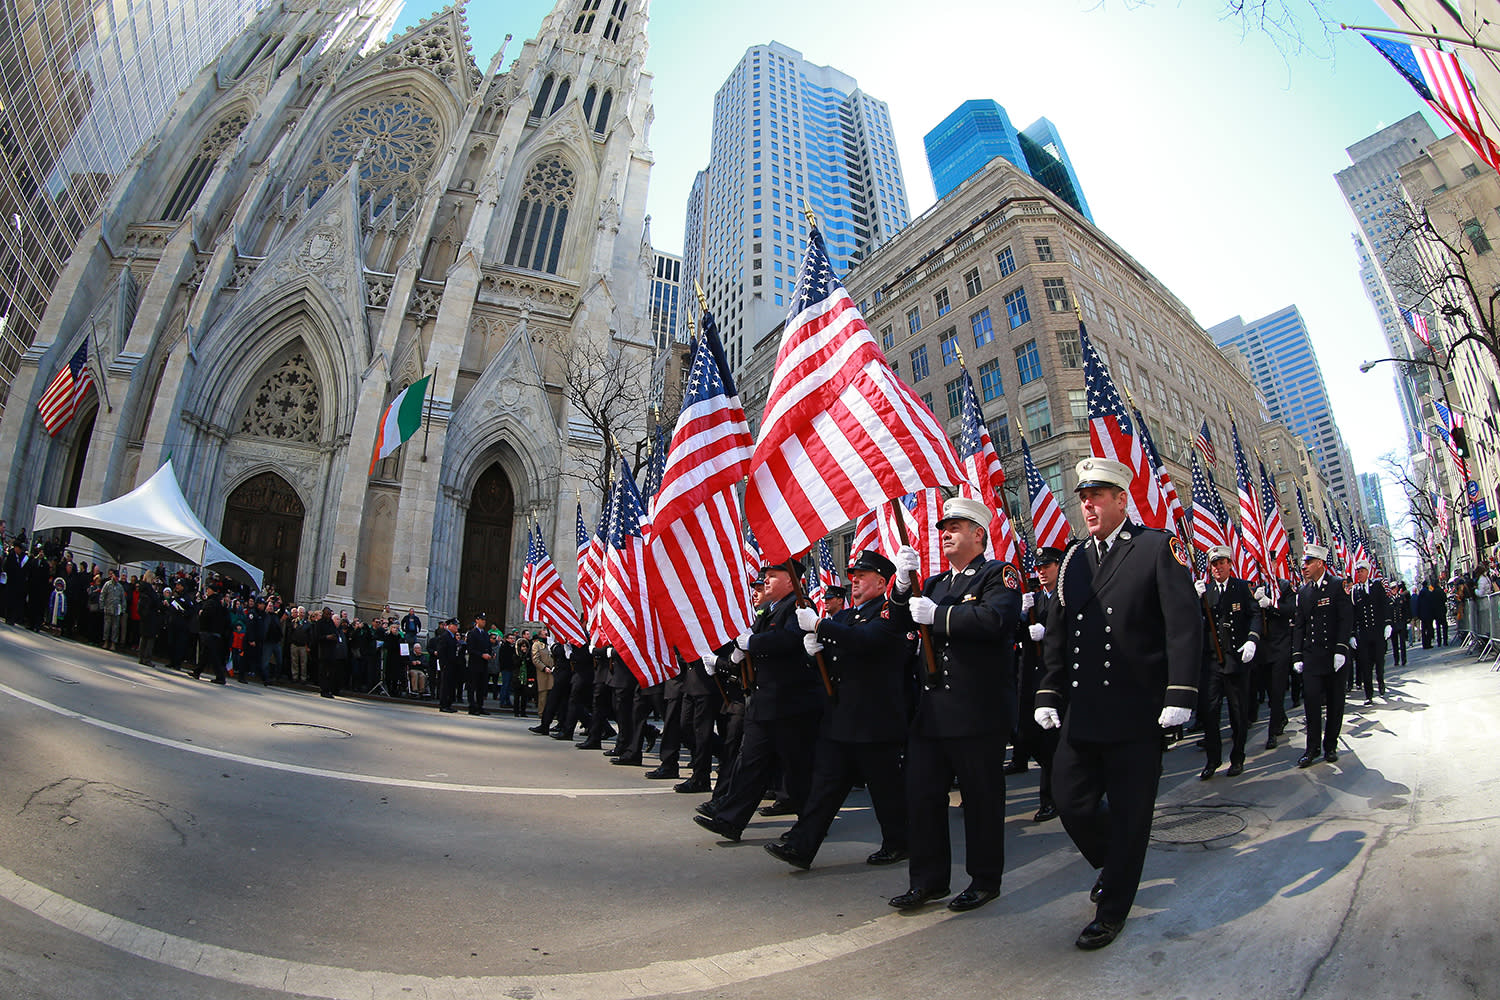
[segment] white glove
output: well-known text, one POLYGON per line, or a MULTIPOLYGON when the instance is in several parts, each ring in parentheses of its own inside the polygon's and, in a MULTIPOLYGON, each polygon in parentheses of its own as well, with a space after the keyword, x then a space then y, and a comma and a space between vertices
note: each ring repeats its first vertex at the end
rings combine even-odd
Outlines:
POLYGON ((1167 706, 1162 709, 1158 722, 1160 727, 1170 729, 1185 725, 1189 722, 1192 716, 1192 710, 1187 708, 1167 706))
POLYGON ((1028 591, 1022 595, 1020 611, 1023 615, 1031 611, 1035 604, 1035 592, 1028 591))
POLYGON ((1028 627, 1028 632, 1029 636, 1032 641, 1041 642, 1045 633, 1045 626, 1039 622, 1028 627))
POLYGON ((747 630, 735 638, 735 643, 737 648, 742 651, 748 651, 748 645, 752 633, 747 630))
POLYGON ((909 608, 913 621, 919 624, 932 624, 935 614, 936 604, 929 598, 922 596, 911 598, 909 608))
POLYGON ((1271 599, 1263 589, 1257 591, 1256 596, 1257 602, 1261 608, 1269 608, 1274 603, 1271 599))
POLYGON ((1045 730, 1056 729, 1060 727, 1061 722, 1058 710, 1048 707, 1040 707, 1035 710, 1034 719, 1038 726, 1045 730))
POLYGON ((1346 657, 1342 654, 1335 654, 1333 660, 1335 672, 1342 668, 1346 662, 1346 657))
POLYGON ((1392 626, 1388 625, 1384 629, 1384 637, 1387 641, 1392 637, 1392 626))
POLYGON ((717 658, 717 654, 711 650, 700 650, 698 655, 706 670, 711 676, 714 672, 717 658))
POLYGON ((737 664, 743 663, 746 657, 745 652, 736 646, 730 653, 730 659, 732 663, 737 664))
POLYGON ((1349 648, 1353 649, 1357 649, 1358 645, 1357 635, 1351 635, 1349 639, 1349 648))
POLYGON ((1303 661, 1295 661, 1292 665, 1293 670, 1298 674, 1302 674, 1304 670, 1304 665, 1303 661))
POLYGON ((916 573, 920 570, 920 558, 915 549, 908 545, 899 548, 894 561, 896 568, 896 581, 898 589, 905 591, 911 591, 916 573))
POLYGON ((1201 598, 1206 595, 1207 587, 1205 582, 1201 580, 1195 580, 1195 588, 1197 595, 1201 598))
POLYGON ((562 643, 563 651, 563 655, 565 658, 571 655, 571 646, 567 643, 562 643))
POLYGON ((815 656, 824 649, 823 643, 818 642, 815 634, 809 632, 803 636, 803 645, 808 655, 815 656))
POLYGON ((596 652, 596 647, 594 643, 590 642, 587 647, 589 654, 592 655, 596 652))
POLYGON ((609 646, 606 650, 607 658, 614 658, 618 656, 617 652, 613 646, 609 646))
POLYGON ((1256 643, 1252 640, 1245 643, 1240 650, 1241 663, 1249 663, 1254 659, 1257 649, 1256 643))
POLYGON ((821 619, 814 608, 800 608, 796 608, 796 619, 799 627, 803 632, 815 633, 821 619))

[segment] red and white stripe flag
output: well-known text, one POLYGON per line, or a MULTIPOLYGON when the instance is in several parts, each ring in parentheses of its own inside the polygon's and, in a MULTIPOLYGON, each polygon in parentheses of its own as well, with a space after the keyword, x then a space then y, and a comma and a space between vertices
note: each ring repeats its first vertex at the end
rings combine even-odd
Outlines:
POLYGON ((581 508, 581 499, 578 500, 576 516, 576 558, 579 599, 583 615, 586 619, 591 616, 598 595, 598 584, 597 575, 589 572, 589 556, 591 549, 591 538, 585 526, 581 508))
POLYGON ((1040 474, 1034 463, 1026 441, 1023 436, 1021 440, 1030 505, 1032 529, 1036 547, 1066 550, 1071 534, 1071 527, 1047 482, 1040 474))
POLYGON ((73 418, 88 388, 94 384, 92 373, 87 363, 87 342, 85 342, 49 384, 38 403, 38 408, 44 428, 52 437, 73 418))
POLYGON ((961 414, 958 448, 965 479, 959 486, 959 495, 984 503, 991 511, 991 522, 987 529, 988 556, 1012 564, 1021 570, 1021 550, 1013 527, 1001 501, 1005 477, 1003 466, 994 447, 969 373, 965 366, 960 373, 961 414))
POLYGON ((533 580, 537 554, 536 541, 532 533, 531 526, 527 525, 527 532, 526 556, 520 583, 519 596, 523 616, 528 620, 533 620, 532 615, 533 606, 532 599, 533 580))
POLYGON ((1167 507, 1159 482, 1151 469, 1145 449, 1105 365, 1080 322, 1079 334, 1084 360, 1084 380, 1090 427, 1091 452, 1094 456, 1119 461, 1132 469, 1133 473, 1129 494, 1129 511, 1131 518, 1146 527, 1169 530, 1167 507))
POLYGON ((1231 420, 1231 431, 1236 469, 1239 501, 1239 531, 1241 543, 1246 550, 1245 558, 1249 566, 1253 567, 1253 574, 1243 577, 1248 580, 1258 580, 1262 578, 1265 559, 1264 527, 1254 481, 1251 477, 1235 424, 1231 420))
POLYGON ((530 597, 531 601, 526 614, 528 620, 541 622, 547 625, 555 640, 577 645, 586 645, 587 639, 575 609, 547 549, 538 523, 535 530, 533 548, 536 563, 531 571, 530 597))
POLYGON ((1456 54, 1365 34, 1366 38, 1413 87, 1454 132, 1458 133, 1478 156, 1493 169, 1500 170, 1500 147, 1486 134, 1467 79, 1456 54))
POLYGON ((884 355, 827 259, 821 234, 813 227, 785 328, 745 497, 746 513, 768 561, 775 563, 808 551, 815 540, 885 501, 932 487, 954 485, 963 479, 958 458, 939 421, 921 399, 891 372, 884 355))
POLYGON ((647 574, 644 531, 646 527, 645 509, 628 464, 622 458, 620 476, 614 488, 607 533, 598 627, 599 638, 613 647, 615 654, 623 660, 643 688, 661 683, 678 673, 677 661, 670 653, 656 616, 647 574))

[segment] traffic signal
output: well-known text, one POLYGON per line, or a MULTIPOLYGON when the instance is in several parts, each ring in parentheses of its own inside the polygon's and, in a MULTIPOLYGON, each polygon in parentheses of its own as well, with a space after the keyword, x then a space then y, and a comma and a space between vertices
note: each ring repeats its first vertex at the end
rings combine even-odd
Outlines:
POLYGON ((1455 452, 1459 458, 1466 459, 1470 457, 1467 441, 1466 431, 1462 426, 1457 426, 1452 428, 1450 433, 1455 452))

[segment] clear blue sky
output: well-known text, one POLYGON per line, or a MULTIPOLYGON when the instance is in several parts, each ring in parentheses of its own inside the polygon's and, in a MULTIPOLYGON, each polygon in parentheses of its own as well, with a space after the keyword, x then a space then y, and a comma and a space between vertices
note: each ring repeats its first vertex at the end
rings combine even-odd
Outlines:
MULTIPOLYGON (((1379 325, 1361 287, 1350 236, 1356 227, 1331 176, 1348 163, 1344 148, 1425 105, 1359 36, 1345 31, 1327 43, 1310 17, 1304 31, 1315 52, 1283 54, 1266 36, 1218 16, 1222 3, 1200 0, 1144 6, 1127 0, 940 0, 922 5, 886 0, 837 5, 765 0, 748 4, 706 4, 659 0, 652 4, 648 66, 654 77, 653 169, 649 202, 654 243, 663 250, 680 251, 685 200, 695 172, 707 163, 714 92, 749 46, 777 40, 856 78, 863 90, 889 103, 912 210, 919 214, 935 199, 922 147, 922 135, 965 99, 994 98, 1022 125, 1045 114, 1061 132, 1098 225, 1173 289, 1205 328, 1237 314, 1251 320, 1294 302, 1312 331, 1338 421, 1361 471, 1375 471, 1377 457, 1404 444, 1388 365, 1362 376, 1358 362, 1386 354, 1379 325)), ((467 9, 476 61, 484 67, 507 31, 516 36, 506 57, 507 66, 553 5, 545 0, 515 0, 506 4, 476 3, 467 9)), ((1328 6, 1333 21, 1380 25, 1390 21, 1371 1, 1349 0, 1328 6)), ((402 27, 431 12, 410 3, 402 27)), ((1404 509, 1393 486, 1387 488, 1388 509, 1404 509)))

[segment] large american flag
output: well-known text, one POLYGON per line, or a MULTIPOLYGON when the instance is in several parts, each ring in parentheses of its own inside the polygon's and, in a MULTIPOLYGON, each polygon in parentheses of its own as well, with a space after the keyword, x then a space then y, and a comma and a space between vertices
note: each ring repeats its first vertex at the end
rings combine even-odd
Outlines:
POLYGON ((1291 579, 1291 556, 1289 538, 1284 525, 1278 501, 1278 495, 1274 483, 1269 476, 1263 462, 1259 464, 1263 535, 1266 565, 1274 579, 1291 579))
POLYGON ((1047 482, 1040 474, 1031 455, 1028 444, 1023 435, 1021 442, 1025 475, 1029 498, 1032 529, 1036 546, 1042 548, 1066 549, 1071 535, 1071 527, 1047 482))
POLYGON ((1332 545, 1332 553, 1336 558, 1335 568, 1344 575, 1348 576, 1352 574, 1352 555, 1346 544, 1343 528, 1337 516, 1336 507, 1332 509, 1325 507, 1325 516, 1328 522, 1332 545))
POLYGON ((1150 432, 1149 426, 1138 409, 1132 406, 1136 426, 1140 429, 1141 442, 1146 454, 1148 465, 1160 488, 1167 515, 1165 527, 1185 542, 1190 534, 1186 520, 1186 513, 1173 481, 1162 460, 1150 432))
POLYGON ((816 577, 819 595, 815 600, 820 614, 826 612, 827 589, 840 584, 840 578, 828 538, 825 537, 819 540, 815 548, 817 556, 816 577))
POLYGON ((1452 431, 1462 425, 1462 417, 1456 414, 1442 401, 1434 399, 1433 405, 1437 414, 1442 422, 1443 430, 1442 436, 1448 447, 1450 455, 1462 478, 1468 479, 1468 472, 1465 459, 1460 455, 1458 447, 1452 436, 1452 431))
POLYGON ((906 537, 919 556, 920 562, 919 573, 924 579, 945 572, 947 568, 946 559, 942 552, 940 534, 935 525, 940 516, 944 498, 938 489, 929 489, 905 496, 884 506, 880 511, 882 548, 893 554, 900 548, 901 535, 895 518, 900 517, 905 523, 906 537))
POLYGON ((1486 135, 1466 77, 1456 55, 1450 53, 1365 34, 1364 36, 1411 85, 1453 131, 1459 134, 1483 162, 1500 172, 1500 147, 1486 135))
POLYGON ((94 384, 92 373, 87 363, 87 342, 84 342, 49 384, 38 403, 38 409, 44 428, 52 437, 73 418, 88 388, 94 384))
POLYGON ((1260 567, 1251 548, 1247 543, 1247 538, 1243 518, 1233 529, 1232 559, 1234 576, 1253 582, 1259 579, 1262 574, 1260 567))
POLYGON ((757 578, 764 563, 759 545, 752 530, 747 526, 744 532, 742 551, 747 577, 747 583, 757 578))
POLYGON ((576 523, 576 557, 579 598, 582 611, 585 619, 591 616, 598 595, 598 582, 597 573, 589 571, 589 557, 591 549, 591 537, 584 522, 580 498, 577 502, 576 523))
POLYGON ((611 645, 644 688, 651 687, 675 675, 678 667, 667 646, 655 613, 658 602, 653 601, 647 575, 644 532, 646 513, 628 464, 622 457, 620 475, 614 489, 607 532, 598 629, 603 641, 611 645))
POLYGON ((666 430, 658 423, 651 432, 645 476, 642 492, 644 498, 654 511, 655 499, 662 485, 665 472, 670 444, 666 430))
POLYGON ((1211 479, 1205 474, 1196 453, 1192 459, 1192 472, 1193 482, 1192 495, 1193 505, 1191 514, 1193 526, 1193 544, 1197 549, 1205 552, 1215 546, 1230 546, 1227 527, 1220 513, 1220 504, 1217 489, 1211 485, 1211 479))
POLYGON ((536 540, 528 523, 527 534, 526 555, 520 584, 519 597, 523 615, 531 621, 532 601, 532 594, 537 552, 536 540))
POLYGON ((1314 520, 1309 516, 1300 487, 1296 488, 1298 510, 1304 544, 1321 544, 1319 530, 1314 520))
POLYGON ((1404 308, 1399 310, 1401 315, 1408 326, 1426 346, 1431 347, 1430 331, 1426 319, 1418 312, 1404 308))
POLYGON ((989 549, 988 556, 1020 567, 1020 553, 1014 530, 1000 500, 1006 476, 993 444, 968 369, 963 367, 960 374, 961 411, 958 449, 965 478, 959 487, 960 495, 983 502, 993 512, 987 533, 989 549))
POLYGON ((1216 453, 1212 440, 1209 424, 1205 416, 1194 441, 1194 446, 1202 455, 1205 463, 1210 470, 1217 469, 1216 453))
POLYGON ((962 478, 958 458, 940 423, 919 397, 892 373, 880 348, 829 263, 820 232, 813 226, 786 323, 745 498, 746 513, 768 560, 775 563, 808 551, 817 538, 892 498, 932 487, 957 484, 962 478))
POLYGON ((1265 561, 1264 527, 1262 523, 1262 515, 1257 498, 1255 484, 1250 474, 1247 461, 1242 448, 1236 425, 1231 420, 1231 428, 1239 501, 1239 522, 1241 543, 1246 549, 1245 557, 1247 564, 1255 566, 1255 575, 1246 579, 1260 579, 1265 561))
POLYGON ((868 550, 881 551, 879 519, 877 510, 871 510, 862 515, 856 522, 854 538, 850 554, 852 558, 861 552, 868 550))
POLYGON ((749 591, 737 485, 747 474, 753 441, 712 316, 706 312, 684 388, 682 406, 663 463, 658 494, 653 507, 652 532, 646 569, 656 613, 668 643, 689 660, 699 651, 719 648, 749 628, 749 591))
POLYGON ((531 565, 530 603, 525 612, 527 620, 541 622, 547 625, 555 640, 578 645, 585 645, 587 640, 575 609, 547 549, 539 524, 535 528, 531 549, 532 557, 527 560, 531 565))
POLYGON ((599 630, 602 592, 604 577, 605 556, 607 548, 606 542, 616 494, 614 488, 609 488, 604 497, 601 506, 599 522, 595 533, 591 540, 585 563, 585 576, 594 599, 591 605, 583 610, 591 637, 596 643, 603 641, 599 630))
POLYGON ((1129 494, 1129 513, 1132 519, 1147 527, 1160 529, 1167 527, 1166 505, 1158 481, 1152 472, 1144 449, 1107 368, 1080 322, 1079 332, 1084 362, 1084 379, 1090 427, 1092 455, 1122 462, 1134 471, 1129 494))

